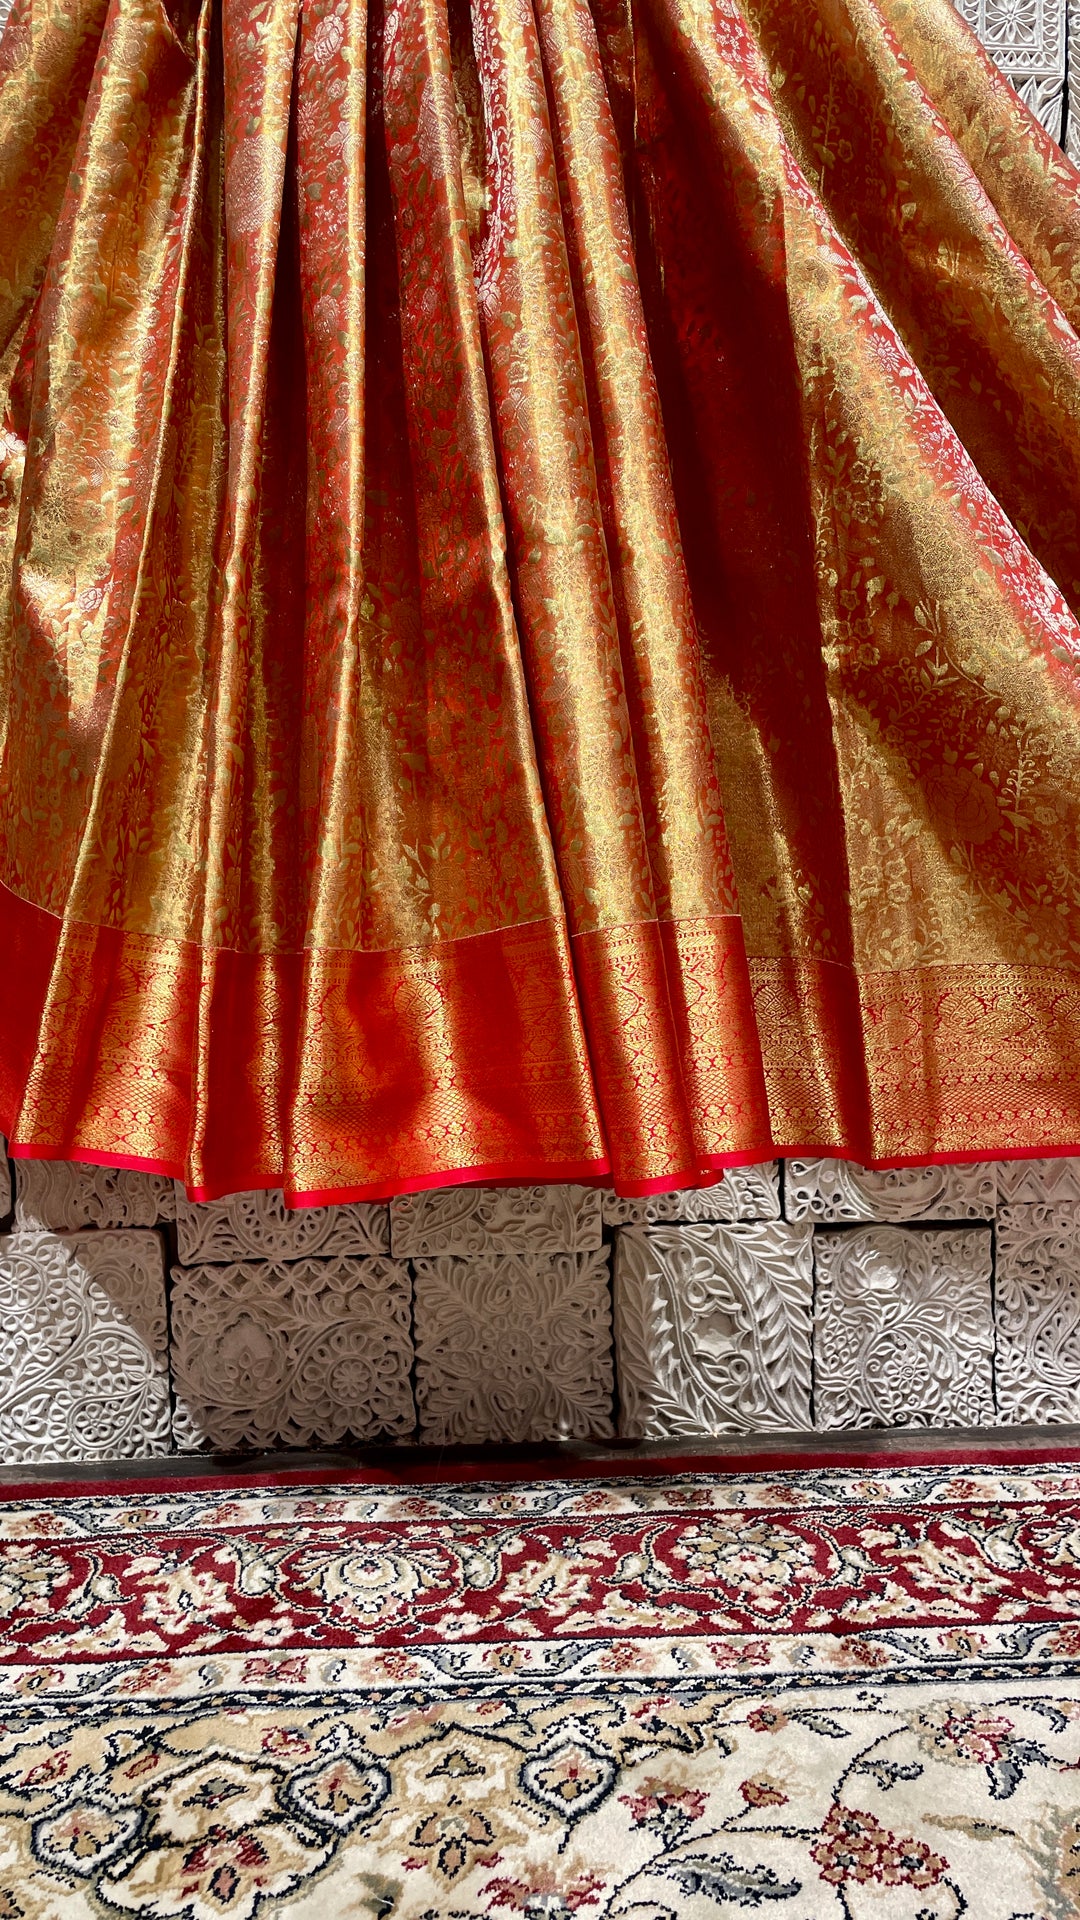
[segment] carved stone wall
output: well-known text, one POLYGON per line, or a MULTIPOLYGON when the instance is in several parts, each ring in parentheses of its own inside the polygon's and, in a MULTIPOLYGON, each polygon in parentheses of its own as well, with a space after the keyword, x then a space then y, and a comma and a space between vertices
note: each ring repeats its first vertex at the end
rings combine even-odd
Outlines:
POLYGON ((633 1202, 585 1189, 449 1189, 385 1205, 287 1211, 279 1194, 245 1194, 201 1207, 151 1177, 96 1168, 8 1165, 0 1154, 0 1197, 15 1189, 0 1220, 0 1461, 97 1459, 382 1441, 452 1444, 849 1430, 868 1426, 951 1428, 1080 1422, 1080 1162, 1046 1160, 875 1172, 826 1159, 735 1170, 718 1188, 633 1202))

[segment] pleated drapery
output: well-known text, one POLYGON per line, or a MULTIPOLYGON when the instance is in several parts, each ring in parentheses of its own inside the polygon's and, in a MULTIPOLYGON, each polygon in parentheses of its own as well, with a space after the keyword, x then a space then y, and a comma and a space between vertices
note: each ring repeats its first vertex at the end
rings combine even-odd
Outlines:
POLYGON ((609 1179, 629 1194, 705 1181, 727 1164, 814 1151, 879 1163, 1069 1151, 1080 1137, 1080 182, 944 0, 274 0, 18 0, 0 43, 0 1121, 14 1152, 151 1167, 181 1177, 196 1197, 279 1183, 299 1202, 381 1195, 451 1179, 609 1179))

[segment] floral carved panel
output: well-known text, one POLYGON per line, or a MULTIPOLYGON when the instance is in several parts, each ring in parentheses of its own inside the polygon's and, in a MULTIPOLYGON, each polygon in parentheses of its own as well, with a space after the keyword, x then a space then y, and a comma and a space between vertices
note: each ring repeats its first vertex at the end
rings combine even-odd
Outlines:
POLYGON ((15 1225, 21 1228, 44 1228, 57 1232, 72 1232, 88 1226, 103 1228, 146 1228, 176 1216, 176 1188, 168 1177, 133 1171, 67 1162, 23 1159, 16 1164, 15 1225))
POLYGON ((215 1202, 191 1203, 177 1186, 176 1207, 178 1245, 181 1260, 186 1264, 244 1261, 253 1258, 277 1261, 341 1255, 356 1257, 388 1253, 390 1246, 387 1206, 361 1203, 322 1207, 287 1209, 280 1191, 243 1192, 215 1202))
POLYGON ((497 1189, 459 1186, 429 1190, 396 1198, 390 1203, 392 1246, 396 1256, 419 1257, 517 1251, 536 1254, 595 1251, 602 1245, 600 1196, 595 1190, 573 1185, 555 1185, 497 1189))
POLYGON ((617 1235, 614 1285, 616 1346, 620 1401, 620 1433, 631 1439, 807 1428, 811 1422, 812 1228, 769 1223, 732 1227, 697 1225, 623 1228, 617 1235))
POLYGON ((991 1294, 992 1241, 989 1228, 933 1230, 880 1226, 845 1232, 817 1231, 815 1243, 815 1425, 825 1429, 882 1426, 974 1426, 993 1423, 993 1328, 991 1294))
POLYGON ((1054 138, 1061 138, 1066 66, 1066 35, 1069 28, 1067 0, 954 0, 994 61, 1054 138))
POLYGON ((160 1235, 149 1231, 101 1232, 61 1235, 39 1230, 22 1230, 0 1239, 0 1457, 5 1463, 158 1456, 171 1450, 167 1359, 164 1249, 160 1235))
POLYGON ((410 1281, 407 1266, 386 1258, 339 1259, 249 1263, 174 1269, 171 1306, 172 1367, 175 1399, 174 1432, 180 1450, 332 1444, 347 1439, 411 1436, 416 1422, 411 1387, 410 1281))
POLYGON ((995 1298, 997 1406, 1002 1420, 1033 1423, 1080 1422, 1080 1206, 1017 1205, 1002 1208, 998 1224, 995 1298))
POLYGON ((579 1253, 529 1254, 479 1254, 467 1259, 444 1256, 415 1262, 416 1387, 421 1439, 429 1442, 536 1441, 609 1437, 612 1433, 613 1362, 607 1249, 579 1253))
POLYGON ((776 1219, 780 1217, 779 1170, 777 1161, 726 1169, 723 1180, 713 1186, 633 1199, 605 1192, 603 1196, 603 1217, 606 1224, 613 1226, 670 1222, 732 1222, 776 1219))
POLYGON ((788 1161, 785 1170, 785 1209, 788 1219, 826 1222, 991 1219, 994 1214, 998 1192, 994 1165, 912 1167, 874 1172, 851 1162, 832 1159, 788 1161))

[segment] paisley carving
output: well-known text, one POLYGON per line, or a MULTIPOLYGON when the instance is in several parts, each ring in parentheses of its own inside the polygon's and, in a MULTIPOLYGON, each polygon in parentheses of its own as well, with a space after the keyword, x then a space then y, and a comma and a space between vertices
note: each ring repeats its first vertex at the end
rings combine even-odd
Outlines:
POLYGON ((615 1331, 620 1403, 620 1433, 626 1437, 656 1439, 679 1435, 806 1428, 811 1424, 812 1228, 776 1223, 731 1227, 696 1225, 621 1229, 615 1238, 615 1331))

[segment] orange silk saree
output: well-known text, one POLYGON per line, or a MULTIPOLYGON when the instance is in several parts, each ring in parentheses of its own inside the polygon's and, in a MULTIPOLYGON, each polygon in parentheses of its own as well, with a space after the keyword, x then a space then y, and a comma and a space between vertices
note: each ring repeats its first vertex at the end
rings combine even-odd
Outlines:
POLYGON ((382 1195, 454 1179, 608 1179, 630 1194, 706 1181, 726 1165, 802 1150, 886 1163, 1076 1150, 1080 1136, 1080 182, 944 0, 42 0, 17 0, 0 43, 0 1118, 16 1154, 88 1159, 175 1173, 196 1197, 279 1183, 298 1202, 382 1195))

